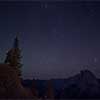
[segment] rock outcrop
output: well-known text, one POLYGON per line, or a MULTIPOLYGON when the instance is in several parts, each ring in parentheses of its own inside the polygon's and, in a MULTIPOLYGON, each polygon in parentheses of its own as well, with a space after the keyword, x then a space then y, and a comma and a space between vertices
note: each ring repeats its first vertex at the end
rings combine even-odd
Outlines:
POLYGON ((69 82, 67 82, 65 87, 63 91, 64 95, 63 93, 63 98, 100 98, 100 85, 97 79, 93 73, 91 71, 87 70, 82 70, 80 73, 72 77, 67 80, 69 82))

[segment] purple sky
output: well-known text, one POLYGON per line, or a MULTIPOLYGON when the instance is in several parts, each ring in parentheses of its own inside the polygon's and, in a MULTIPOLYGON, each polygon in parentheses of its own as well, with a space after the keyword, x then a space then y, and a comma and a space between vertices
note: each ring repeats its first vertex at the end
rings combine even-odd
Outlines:
POLYGON ((22 69, 24 78, 40 78, 44 79, 51 78, 63 78, 71 76, 75 74, 84 68, 87 68, 87 67, 83 65, 90 65, 88 68, 90 69, 98 76, 100 76, 100 43, 100 3, 98 2, 45 2, 2 2, 0 5, 0 46, 1 62, 4 60, 5 54, 9 48, 11 48, 13 44, 13 40, 17 32, 19 32, 20 46, 22 50, 22 54, 23 58, 22 60, 23 64, 23 68, 22 69))

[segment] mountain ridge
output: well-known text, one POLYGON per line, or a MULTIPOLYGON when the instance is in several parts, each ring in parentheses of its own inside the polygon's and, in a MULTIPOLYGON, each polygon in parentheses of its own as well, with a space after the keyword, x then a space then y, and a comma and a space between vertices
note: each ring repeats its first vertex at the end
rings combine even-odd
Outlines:
MULTIPOLYGON (((99 91, 100 93, 100 79, 96 78, 96 77, 90 70, 84 69, 86 70, 82 70, 77 74, 68 78, 64 79, 51 79, 51 80, 53 84, 55 98, 91 98, 93 97, 100 98, 99 94, 100 95, 99 91), (75 92, 75 96, 74 94, 75 92), (69 93, 71 94, 68 94, 69 93)), ((49 80, 37 80, 39 79, 35 80, 37 90, 39 91, 39 95, 41 98, 44 94, 45 90, 46 91, 45 87, 46 89, 47 81, 49 80)), ((33 80, 23 80, 26 81, 26 84, 22 84, 25 86, 31 88, 31 85, 34 79, 33 80), (30 84, 27 84, 28 81, 29 81, 30 84)))

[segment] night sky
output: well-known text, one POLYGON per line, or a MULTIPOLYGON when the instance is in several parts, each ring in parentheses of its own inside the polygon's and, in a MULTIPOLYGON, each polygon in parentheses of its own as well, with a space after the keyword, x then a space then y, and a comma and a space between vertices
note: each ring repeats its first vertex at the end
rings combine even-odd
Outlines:
POLYGON ((23 67, 22 69, 24 78, 39 78, 43 79, 54 78, 66 78, 73 75, 77 73, 82 69, 86 69, 87 68, 94 72, 96 76, 100 77, 100 2, 0 2, 0 61, 3 62, 5 58, 6 54, 7 51, 12 47, 14 38, 15 38, 17 32, 18 34, 19 32, 20 47, 22 51, 22 55, 23 57, 22 59, 23 67))

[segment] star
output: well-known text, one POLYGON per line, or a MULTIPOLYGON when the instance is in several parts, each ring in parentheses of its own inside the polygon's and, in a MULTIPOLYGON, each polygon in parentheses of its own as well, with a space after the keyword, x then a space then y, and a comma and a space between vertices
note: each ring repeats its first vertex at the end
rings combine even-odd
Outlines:
POLYGON ((46 2, 44 6, 45 6, 46 9, 48 6, 48 4, 46 2))
POLYGON ((98 59, 96 58, 94 58, 94 63, 97 63, 98 61, 98 59))
POLYGON ((46 3, 41 3, 41 8, 47 8, 48 6, 48 4, 46 3))

